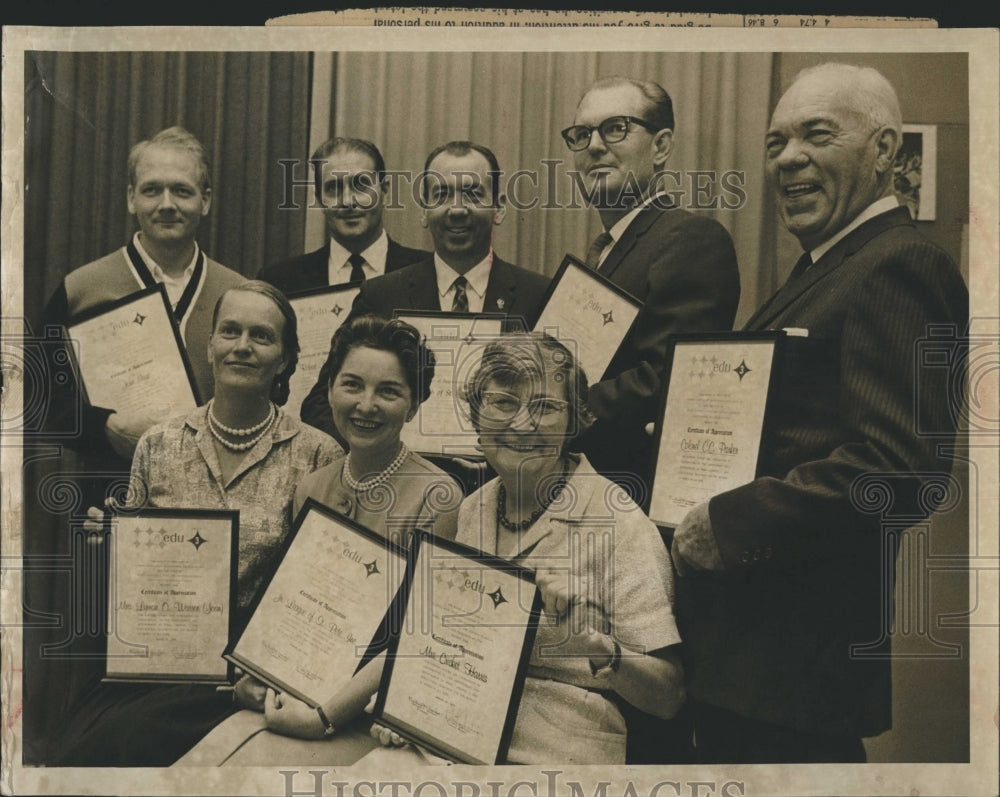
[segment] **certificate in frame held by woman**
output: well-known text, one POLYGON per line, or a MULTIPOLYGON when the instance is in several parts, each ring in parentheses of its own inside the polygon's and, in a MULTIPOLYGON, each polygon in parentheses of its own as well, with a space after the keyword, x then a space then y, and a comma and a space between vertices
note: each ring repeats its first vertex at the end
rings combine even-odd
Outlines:
POLYGON ((171 310, 163 284, 159 283, 85 314, 67 329, 79 374, 89 404, 99 407, 113 407, 120 412, 135 412, 155 417, 167 417, 192 410, 201 403, 190 362, 171 310))
POLYGON ((405 553, 399 546, 312 499, 308 499, 297 517, 275 572, 255 600, 249 622, 226 649, 224 657, 276 689, 315 707, 347 684, 373 649, 386 647, 393 625, 391 608, 405 574, 405 553))
POLYGON ((654 472, 648 508, 649 517, 659 526, 676 528, 690 509, 717 494, 752 481, 757 475, 758 459, 766 426, 770 390, 778 363, 779 343, 784 337, 784 332, 680 336, 674 343, 669 370, 670 378, 654 433, 654 472))
POLYGON ((414 743, 447 758, 465 763, 486 764, 504 763, 510 742, 541 610, 541 597, 530 571, 514 563, 418 531, 410 550, 404 592, 407 598, 399 634, 392 638, 374 712, 377 721, 414 743))
POLYGON ((110 518, 111 563, 109 585, 106 681, 153 682, 187 682, 226 683, 230 670, 222 655, 230 634, 236 595, 238 552, 238 512, 223 510, 151 509, 136 513, 112 512, 110 518))

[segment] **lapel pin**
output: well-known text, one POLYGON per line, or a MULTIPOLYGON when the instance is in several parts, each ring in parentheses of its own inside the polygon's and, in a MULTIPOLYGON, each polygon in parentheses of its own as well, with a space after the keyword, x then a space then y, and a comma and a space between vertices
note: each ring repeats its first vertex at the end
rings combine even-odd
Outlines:
POLYGON ((502 310, 505 306, 505 302, 503 298, 498 298, 496 302, 498 309, 502 310))

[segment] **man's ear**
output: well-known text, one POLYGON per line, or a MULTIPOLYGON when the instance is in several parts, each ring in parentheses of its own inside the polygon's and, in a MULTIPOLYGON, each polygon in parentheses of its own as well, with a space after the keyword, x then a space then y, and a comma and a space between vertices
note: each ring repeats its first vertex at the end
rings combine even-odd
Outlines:
POLYGON ((653 159, 654 165, 658 167, 662 166, 666 161, 672 149, 672 144, 673 130, 666 128, 659 131, 653 136, 652 145, 654 154, 653 159))
POLYGON ((506 195, 500 194, 497 199, 496 207, 493 216, 493 224, 498 225, 502 223, 506 213, 506 195))
POLYGON ((207 216, 211 207, 212 199, 212 193, 210 188, 205 188, 201 191, 203 200, 202 215, 203 217, 207 216))
POLYGON ((895 157, 901 142, 897 131, 889 127, 885 127, 879 134, 876 140, 877 155, 876 156, 876 173, 881 174, 893 171, 895 157))
POLYGON ((134 199, 135 193, 135 189, 133 185, 129 185, 127 189, 127 207, 129 214, 134 215, 135 213, 134 199))

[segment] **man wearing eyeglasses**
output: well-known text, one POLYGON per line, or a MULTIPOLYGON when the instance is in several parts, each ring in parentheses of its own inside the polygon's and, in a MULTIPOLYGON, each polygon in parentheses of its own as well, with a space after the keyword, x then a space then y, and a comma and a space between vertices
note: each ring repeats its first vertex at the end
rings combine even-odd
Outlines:
POLYGON ((731 330, 739 298, 739 277, 735 251, 729 234, 716 220, 679 209, 657 185, 672 147, 674 118, 670 96, 656 83, 617 77, 598 81, 581 97, 573 125, 562 132, 590 201, 599 214, 604 230, 586 254, 589 265, 644 303, 632 331, 615 356, 604 379, 590 387, 589 403, 598 420, 580 444, 597 471, 621 484, 641 504, 649 485, 651 442, 643 427, 654 419, 670 335, 681 333, 731 330))

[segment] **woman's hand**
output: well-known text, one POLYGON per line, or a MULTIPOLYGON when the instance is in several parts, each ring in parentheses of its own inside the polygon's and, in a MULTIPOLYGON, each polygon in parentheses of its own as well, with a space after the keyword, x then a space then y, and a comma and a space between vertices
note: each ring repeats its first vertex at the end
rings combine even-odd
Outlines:
POLYGON ((570 587, 568 571, 540 567, 535 574, 535 582, 541 594, 545 613, 556 621, 557 625, 566 627, 566 639, 547 654, 555 657, 572 656, 584 656, 598 658, 607 656, 610 647, 606 635, 595 629, 594 625, 604 625, 593 608, 594 604, 587 599, 588 590, 587 583, 583 581, 574 589, 570 587))
POLYGON ((326 736, 325 727, 316 710, 305 703, 285 693, 276 693, 272 688, 267 688, 264 703, 264 712, 267 726, 269 730, 288 736, 305 739, 321 739, 326 736))
MULTIPOLYGON (((406 744, 406 740, 393 731, 377 723, 373 723, 370 728, 370 735, 374 738, 384 747, 401 747, 406 744)), ((376 703, 377 695, 372 695, 371 699, 364 709, 365 713, 372 714, 376 703)))
POLYGON ((234 701, 243 708, 259 712, 264 711, 265 707, 266 685, 253 676, 245 673, 237 682, 234 689, 234 701))

